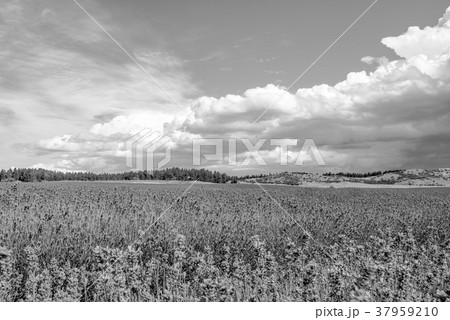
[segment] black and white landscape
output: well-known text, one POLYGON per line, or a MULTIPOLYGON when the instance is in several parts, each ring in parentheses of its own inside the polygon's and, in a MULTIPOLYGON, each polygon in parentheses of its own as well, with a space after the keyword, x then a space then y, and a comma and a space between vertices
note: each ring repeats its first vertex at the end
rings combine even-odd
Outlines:
POLYGON ((166 301, 427 302, 450 302, 450 9, 448 1, 398 0, 211 1, 135 0, 0 0, 0 247, 0 301, 12 302, 33 301, 166 301))

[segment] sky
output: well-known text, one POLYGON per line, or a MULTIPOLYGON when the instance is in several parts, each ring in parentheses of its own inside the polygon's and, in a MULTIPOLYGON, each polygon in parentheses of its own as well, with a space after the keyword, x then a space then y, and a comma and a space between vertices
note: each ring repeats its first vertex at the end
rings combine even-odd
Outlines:
POLYGON ((255 0, 240 1, 192 0, 185 1, 159 0, 77 0, 132 57, 134 61, 72 0, 0 0, 0 168, 25 167, 102 172, 128 171, 125 158, 131 154, 125 141, 144 128, 162 132, 171 140, 172 159, 167 166, 193 167, 192 142, 221 138, 227 155, 230 139, 237 139, 237 165, 230 166, 229 159, 201 162, 202 167, 239 174, 286 171, 372 171, 385 169, 450 167, 450 11, 448 1, 379 0, 312 66, 313 62, 372 4, 374 0, 287 0, 277 1, 255 0), (313 156, 301 166, 294 164, 305 139, 312 139, 324 160, 325 166, 318 166, 313 156), (267 165, 262 166, 254 159, 243 165, 249 153, 242 139, 249 139, 254 146, 259 139, 267 139, 259 150, 267 165), (269 144, 270 138, 298 142, 287 149, 288 165, 281 164, 281 147, 269 144), (293 85, 294 81, 310 66, 309 70, 293 85))

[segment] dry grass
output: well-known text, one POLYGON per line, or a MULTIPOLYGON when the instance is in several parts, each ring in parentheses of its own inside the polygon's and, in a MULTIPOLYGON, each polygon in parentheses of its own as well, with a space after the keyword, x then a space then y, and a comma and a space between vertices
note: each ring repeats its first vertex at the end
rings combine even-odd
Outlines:
POLYGON ((444 189, 384 190, 380 189, 366 190, 351 189, 333 190, 265 186, 272 196, 314 236, 314 242, 256 186, 244 185, 231 186, 205 185, 195 186, 184 196, 133 246, 128 246, 186 189, 187 185, 144 185, 69 183, 42 183, 38 184, 21 184, 14 188, 9 184, 0 184, 0 245, 11 250, 11 255, 0 256, 0 301, 183 301, 445 301, 450 293, 450 213, 450 194, 444 189))

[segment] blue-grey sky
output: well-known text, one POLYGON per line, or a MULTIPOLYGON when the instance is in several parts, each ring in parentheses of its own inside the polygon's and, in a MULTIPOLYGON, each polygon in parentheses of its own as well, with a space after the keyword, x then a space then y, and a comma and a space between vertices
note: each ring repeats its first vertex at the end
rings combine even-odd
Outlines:
MULTIPOLYGON (((315 140, 327 163, 327 169, 363 170, 405 167, 448 167, 450 156, 448 149, 450 102, 450 81, 447 76, 450 21, 449 1, 400 0, 378 1, 289 91, 282 100, 255 124, 250 124, 371 4, 374 0, 239 1, 193 0, 189 1, 83 0, 77 1, 98 20, 195 119, 200 125, 186 119, 185 115, 72 0, 0 0, 0 153, 0 167, 41 167, 72 170, 115 171, 126 170, 124 140, 134 132, 145 127, 161 128, 165 122, 174 141, 175 165, 190 166, 192 162, 187 150, 193 138, 227 137, 255 137, 315 140)), ((263 170, 254 164, 244 168, 230 168, 214 162, 210 167, 228 171, 258 171, 279 170, 274 155, 278 150, 268 146, 263 148, 273 163, 263 170)))
MULTIPOLYGON (((97 0, 99 1, 80 1, 110 31, 131 50, 148 49, 170 52, 185 62, 185 71, 192 75, 204 95, 218 97, 231 93, 241 93, 247 89, 272 83, 289 86, 374 0, 309 0, 305 1, 291 0, 278 2, 269 0, 193 1, 168 1, 161 0, 145 1, 97 0)), ((360 61, 363 56, 386 56, 394 59, 395 54, 379 42, 383 37, 401 34, 407 27, 415 25, 422 26, 433 25, 449 5, 448 1, 399 0, 389 1, 380 0, 339 42, 293 89, 325 83, 332 84, 342 81, 350 71, 358 71, 365 67, 360 61)), ((83 19, 83 14, 80 10, 78 18, 83 19)))

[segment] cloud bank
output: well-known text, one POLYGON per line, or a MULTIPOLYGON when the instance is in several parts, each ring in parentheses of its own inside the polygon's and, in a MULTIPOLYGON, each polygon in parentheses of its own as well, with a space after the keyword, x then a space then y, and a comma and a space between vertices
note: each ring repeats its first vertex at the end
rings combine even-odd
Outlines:
MULTIPOLYGON (((287 93, 253 126, 253 121, 284 93, 284 88, 272 84, 247 90, 241 95, 230 94, 219 98, 204 96, 189 100, 179 87, 170 89, 180 93, 180 98, 200 125, 180 115, 173 117, 159 112, 163 100, 152 95, 146 103, 156 105, 153 109, 142 107, 141 111, 124 113, 120 106, 127 103, 120 99, 120 91, 101 103, 83 92, 74 95, 79 104, 88 105, 95 101, 106 110, 113 104, 116 116, 109 120, 97 123, 84 133, 59 135, 52 138, 40 139, 28 148, 40 154, 50 154, 65 161, 62 169, 85 170, 124 170, 125 157, 124 141, 133 133, 146 127, 160 127, 166 122, 166 132, 174 142, 175 165, 191 166, 190 148, 193 138, 254 138, 313 139, 320 150, 327 165, 326 170, 372 170, 384 168, 426 167, 447 166, 450 159, 450 54, 450 7, 434 27, 411 27, 402 35, 384 38, 380 41, 397 54, 399 58, 391 61, 384 57, 363 57, 362 62, 373 65, 374 71, 350 72, 344 80, 334 85, 324 84, 287 93)), ((130 78, 136 81, 128 85, 128 90, 138 92, 145 91, 141 76, 133 72, 133 66, 126 66, 130 78)), ((100 89, 105 85, 93 75, 89 82, 100 89)), ((269 153, 277 151, 273 146, 265 146, 264 151, 269 153)), ((228 171, 239 170, 243 168, 226 168, 226 163, 220 168, 228 171)), ((278 168, 275 157, 269 169, 278 168)), ((59 96, 66 96, 67 90, 59 96)), ((210 164, 215 167, 221 164, 210 164)))

